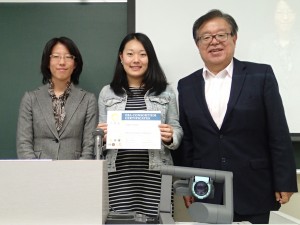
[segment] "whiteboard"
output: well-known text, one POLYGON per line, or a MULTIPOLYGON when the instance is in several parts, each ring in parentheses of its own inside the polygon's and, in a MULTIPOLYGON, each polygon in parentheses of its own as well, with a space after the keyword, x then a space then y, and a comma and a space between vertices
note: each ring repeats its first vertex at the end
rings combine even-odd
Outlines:
POLYGON ((136 0, 136 31, 146 33, 153 43, 160 62, 170 83, 176 90, 178 80, 203 67, 202 61, 195 44, 192 35, 192 26, 195 20, 207 12, 212 9, 219 9, 233 16, 238 24, 239 28, 235 57, 242 61, 253 61, 261 63, 266 63, 272 66, 277 78, 286 113, 288 124, 290 129, 290 133, 300 133, 300 85, 300 74, 297 73, 297 66, 300 65, 300 25, 299 21, 300 5, 300 0, 254 0, 248 1, 226 0, 157 0, 136 0))

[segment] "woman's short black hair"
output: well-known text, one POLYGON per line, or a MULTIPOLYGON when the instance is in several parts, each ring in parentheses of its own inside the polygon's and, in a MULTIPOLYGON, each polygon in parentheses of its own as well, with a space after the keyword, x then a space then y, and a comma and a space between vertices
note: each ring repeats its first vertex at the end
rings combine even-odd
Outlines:
POLYGON ((238 26, 236 22, 232 16, 221 11, 217 9, 212 9, 214 10, 211 10, 207 13, 196 20, 193 25, 193 37, 195 42, 197 43, 198 39, 197 34, 198 29, 206 22, 212 19, 217 18, 221 18, 225 20, 231 27, 231 35, 235 36, 237 34, 238 30, 238 26))
POLYGON ((81 55, 79 50, 75 43, 70 39, 66 37, 55 37, 48 41, 45 46, 43 51, 41 63, 41 72, 43 76, 42 82, 44 84, 48 83, 52 76, 51 72, 49 68, 50 60, 50 55, 52 54, 52 50, 54 46, 58 43, 59 43, 65 46, 69 51, 71 55, 75 56, 75 62, 76 66, 71 76, 71 82, 75 85, 79 83, 79 77, 82 71, 83 63, 81 55))
POLYGON ((126 44, 130 41, 135 39, 141 43, 145 49, 148 57, 148 67, 146 71, 141 85, 143 85, 144 89, 144 93, 149 90, 157 95, 158 95, 166 89, 167 84, 167 80, 165 75, 158 61, 158 59, 151 41, 145 34, 141 33, 131 33, 127 35, 122 41, 119 48, 117 58, 114 75, 113 79, 110 85, 116 94, 120 95, 124 93, 123 87, 129 95, 130 93, 129 86, 126 73, 121 62, 120 55, 124 50, 126 44))

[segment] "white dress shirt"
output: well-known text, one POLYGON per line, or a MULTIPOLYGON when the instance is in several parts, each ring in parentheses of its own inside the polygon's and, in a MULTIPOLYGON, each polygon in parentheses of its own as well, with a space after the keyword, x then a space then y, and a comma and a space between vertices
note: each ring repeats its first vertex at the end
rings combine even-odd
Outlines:
POLYGON ((215 75, 208 70, 205 66, 203 70, 203 75, 205 82, 205 96, 208 108, 210 112, 212 117, 219 129, 221 128, 226 112, 230 94, 232 80, 233 66, 233 60, 226 68, 215 75))

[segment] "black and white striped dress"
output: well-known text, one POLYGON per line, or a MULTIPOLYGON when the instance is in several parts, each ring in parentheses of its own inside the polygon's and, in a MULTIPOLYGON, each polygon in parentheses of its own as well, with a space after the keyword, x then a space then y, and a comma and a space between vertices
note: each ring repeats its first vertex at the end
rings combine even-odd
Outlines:
MULTIPOLYGON (((160 199, 161 179, 160 171, 149 171, 149 158, 147 149, 119 149, 118 152, 116 162, 116 172, 111 172, 108 174, 109 184, 109 198, 110 210, 113 211, 123 212, 132 211, 152 217, 156 217, 158 214, 158 207, 160 199)), ((134 88, 130 88, 134 96, 128 96, 125 110, 146 110, 146 105, 144 99, 144 95, 141 95, 142 89, 134 88)))

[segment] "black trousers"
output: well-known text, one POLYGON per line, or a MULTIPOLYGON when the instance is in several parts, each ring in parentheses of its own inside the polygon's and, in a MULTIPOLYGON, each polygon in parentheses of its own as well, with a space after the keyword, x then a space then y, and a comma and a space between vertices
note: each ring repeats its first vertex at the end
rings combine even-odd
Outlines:
POLYGON ((254 215, 240 215, 236 213, 234 213, 234 217, 233 220, 234 222, 238 222, 247 221, 253 224, 268 224, 269 222, 270 211, 269 213, 254 215))

